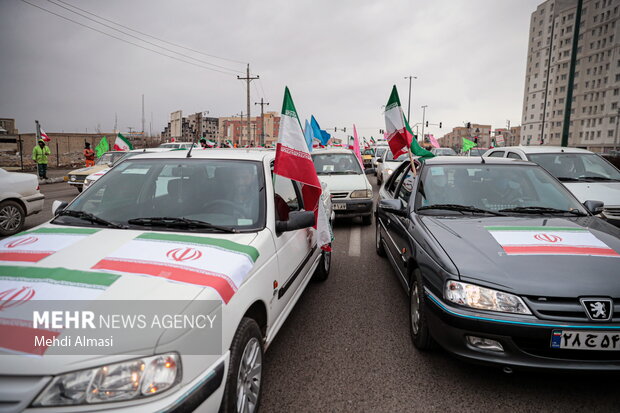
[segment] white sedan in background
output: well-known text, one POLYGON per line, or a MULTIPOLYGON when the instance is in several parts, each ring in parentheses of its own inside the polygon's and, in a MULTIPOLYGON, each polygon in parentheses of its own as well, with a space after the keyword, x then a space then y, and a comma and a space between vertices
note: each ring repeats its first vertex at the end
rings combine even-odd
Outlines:
POLYGON ((27 216, 38 213, 42 210, 45 196, 39 190, 39 185, 37 175, 27 173, 9 172, 0 167, 0 236, 5 236, 14 234, 20 231, 23 227, 27 216))
POLYGON ((401 155, 396 159, 394 159, 392 152, 389 148, 383 155, 382 157, 378 159, 377 164, 376 172, 377 176, 377 183, 381 184, 389 179, 393 172, 397 168, 401 165, 403 161, 408 161, 409 159, 408 153, 401 155))

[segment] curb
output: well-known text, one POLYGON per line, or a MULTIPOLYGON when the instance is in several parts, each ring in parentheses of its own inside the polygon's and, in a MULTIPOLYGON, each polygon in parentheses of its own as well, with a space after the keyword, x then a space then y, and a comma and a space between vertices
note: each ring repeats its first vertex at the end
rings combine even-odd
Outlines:
POLYGON ((49 178, 45 180, 39 179, 39 185, 43 185, 57 183, 63 182, 65 181, 64 177, 58 177, 54 178, 49 178))

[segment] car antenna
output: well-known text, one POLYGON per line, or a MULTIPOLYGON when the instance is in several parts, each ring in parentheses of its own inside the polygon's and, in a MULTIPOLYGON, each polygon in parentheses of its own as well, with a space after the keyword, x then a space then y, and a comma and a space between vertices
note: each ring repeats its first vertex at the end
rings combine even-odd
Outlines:
POLYGON ((186 158, 191 158, 191 153, 193 148, 195 144, 196 138, 196 134, 193 139, 192 144, 187 154, 186 158))

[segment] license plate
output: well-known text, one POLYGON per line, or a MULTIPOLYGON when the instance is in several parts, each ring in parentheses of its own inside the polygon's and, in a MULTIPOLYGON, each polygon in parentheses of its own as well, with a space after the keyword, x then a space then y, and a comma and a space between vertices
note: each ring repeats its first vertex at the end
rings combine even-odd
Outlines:
POLYGON ((333 209, 336 210, 346 210, 347 208, 347 207, 346 203, 333 203, 333 209))
POLYGON ((599 332, 579 330, 553 330, 551 341, 551 348, 566 349, 588 350, 607 351, 620 351, 620 332, 599 332))

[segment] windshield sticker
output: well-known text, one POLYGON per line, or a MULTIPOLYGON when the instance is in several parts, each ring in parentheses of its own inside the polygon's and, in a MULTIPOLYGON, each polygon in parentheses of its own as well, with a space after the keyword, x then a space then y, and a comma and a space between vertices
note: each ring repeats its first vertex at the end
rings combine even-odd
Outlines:
POLYGON ((32 321, 32 311, 28 311, 25 304, 32 300, 94 300, 115 282, 121 276, 113 274, 80 271, 63 268, 50 268, 15 266, 0 266, 0 348, 13 352, 40 355, 45 353, 47 346, 36 346, 32 337, 56 338, 62 331, 34 328, 32 321))
POLYGON ((609 257, 620 257, 619 253, 597 238, 588 229, 565 227, 506 227, 491 226, 485 227, 508 255, 579 255, 609 257))
POLYGON ((334 170, 334 165, 323 165, 323 167, 322 171, 325 172, 333 172, 334 170))
POLYGON ((228 303, 234 294, 246 279, 259 255, 255 248, 223 239, 182 235, 145 233, 130 241, 91 268, 94 269, 151 276, 165 279, 170 281, 212 288, 216 290, 224 302, 228 303))
POLYGON ((432 176, 442 176, 446 173, 444 173, 444 168, 442 167, 432 167, 430 171, 432 176))
POLYGON ((24 232, 0 241, 0 262, 24 262, 35 263, 77 242, 86 237, 99 231, 98 229, 80 228, 41 228, 36 230, 24 232))

